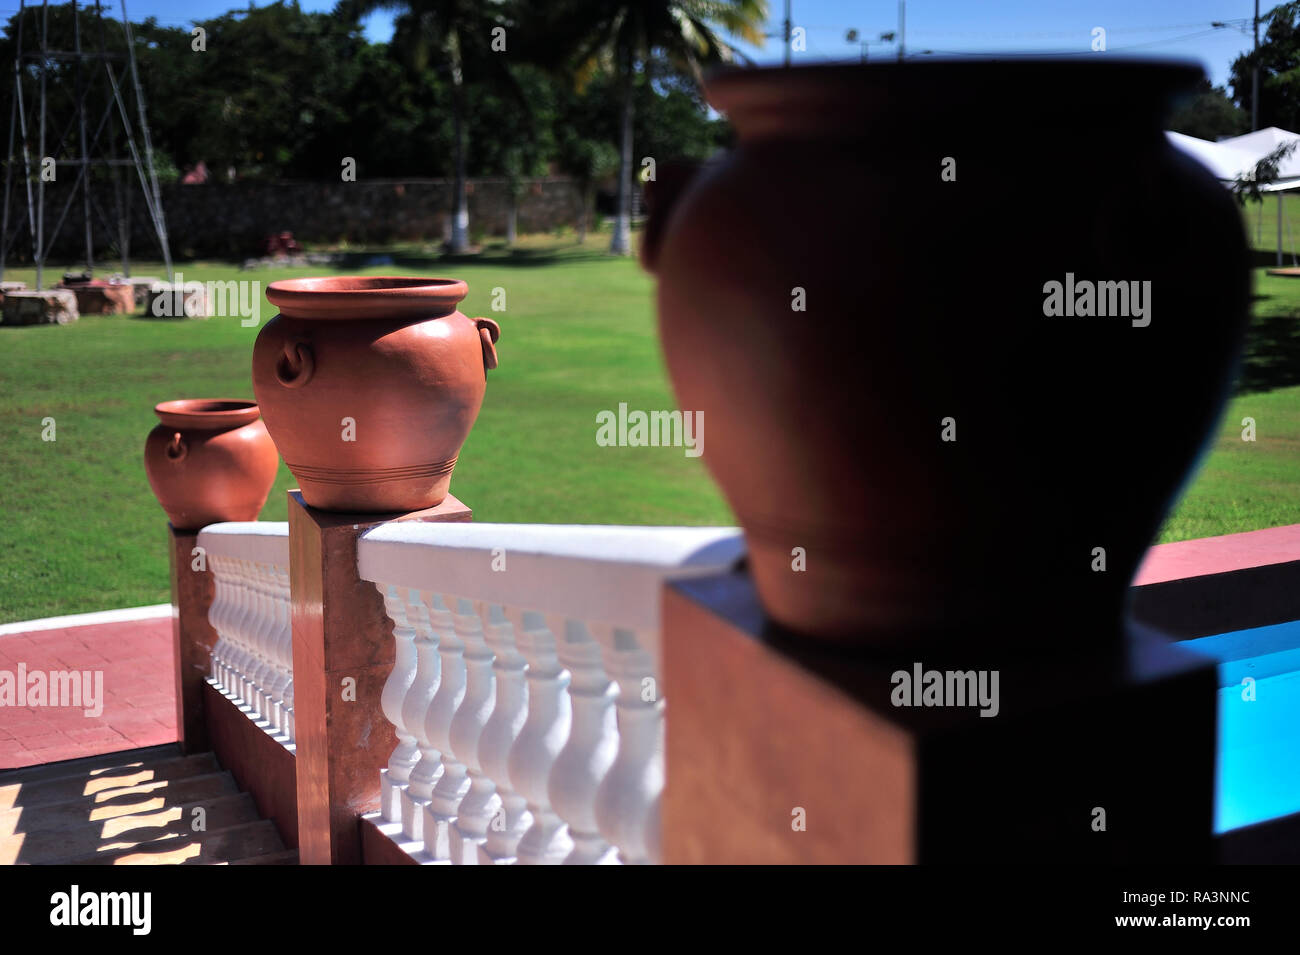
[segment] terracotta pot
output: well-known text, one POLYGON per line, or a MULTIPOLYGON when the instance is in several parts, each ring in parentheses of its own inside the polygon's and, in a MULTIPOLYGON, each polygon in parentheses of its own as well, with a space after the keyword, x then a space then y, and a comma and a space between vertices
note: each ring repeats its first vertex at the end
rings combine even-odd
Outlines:
POLYGON ((1201 78, 1199 67, 1110 61, 949 62, 750 70, 721 75, 708 84, 708 99, 738 130, 736 149, 689 180, 661 164, 642 259, 658 276, 658 313, 666 358, 681 408, 705 412, 704 458, 747 533, 753 577, 768 615, 788 628, 829 639, 884 646, 950 638, 1047 641, 1117 633, 1131 576, 1219 413, 1247 317, 1248 263, 1240 216, 1228 194, 1204 169, 1171 148, 1160 130, 1169 99, 1201 78), (1149 325, 1138 317, 1048 317, 1049 282, 1149 281, 1149 325))
POLYGON ((159 403, 154 409, 161 423, 152 430, 146 442, 144 460, 150 485, 174 528, 192 530, 217 522, 255 520, 266 500, 278 470, 278 454, 253 401, 232 399, 183 399, 159 403))
POLYGON ((400 277, 333 277, 279 281, 268 286, 267 297, 281 312, 263 327, 254 347, 252 370, 254 389, 269 430, 309 505, 325 510, 368 513, 409 511, 435 506, 447 496, 452 470, 483 402, 487 370, 496 366, 497 323, 487 318, 469 319, 455 308, 467 293, 467 284, 459 280, 400 277))

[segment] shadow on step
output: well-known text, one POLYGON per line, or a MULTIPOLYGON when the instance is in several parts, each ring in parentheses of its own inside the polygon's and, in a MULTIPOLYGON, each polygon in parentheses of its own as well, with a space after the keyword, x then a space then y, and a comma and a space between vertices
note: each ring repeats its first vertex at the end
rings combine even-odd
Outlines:
POLYGON ((141 864, 293 864, 297 853, 286 850, 274 826, 260 816, 252 797, 240 791, 230 773, 224 770, 210 753, 183 756, 173 747, 160 747, 0 773, 0 864, 134 865, 141 864))

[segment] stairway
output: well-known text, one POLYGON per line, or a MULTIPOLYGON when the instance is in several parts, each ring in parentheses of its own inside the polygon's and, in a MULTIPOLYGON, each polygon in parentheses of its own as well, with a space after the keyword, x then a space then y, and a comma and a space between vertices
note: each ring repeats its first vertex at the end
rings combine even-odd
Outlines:
POLYGON ((287 850, 272 822, 261 818, 251 796, 240 791, 230 773, 223 770, 211 753, 183 756, 174 744, 0 772, 0 864, 130 865, 141 864, 204 864, 225 865, 297 864, 297 850, 287 850))

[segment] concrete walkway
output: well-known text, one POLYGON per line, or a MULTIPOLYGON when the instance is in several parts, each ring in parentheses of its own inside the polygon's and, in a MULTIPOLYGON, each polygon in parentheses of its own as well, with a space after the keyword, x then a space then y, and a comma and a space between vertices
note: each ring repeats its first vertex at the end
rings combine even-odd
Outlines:
POLYGON ((0 769, 22 767, 159 745, 177 741, 171 617, 159 615, 159 607, 128 610, 6 625, 0 632, 0 769), (27 706, 38 683, 56 688, 27 706), (68 680, 90 693, 86 699, 73 700, 68 680))

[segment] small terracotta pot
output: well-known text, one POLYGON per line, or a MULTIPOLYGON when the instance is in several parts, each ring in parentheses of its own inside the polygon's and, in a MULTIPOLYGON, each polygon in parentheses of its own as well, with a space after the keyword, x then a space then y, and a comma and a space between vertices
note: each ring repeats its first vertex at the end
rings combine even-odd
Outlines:
POLYGON ((183 399, 159 403, 154 409, 161 423, 152 430, 146 442, 144 460, 150 485, 175 529, 193 530, 217 522, 255 520, 264 505, 277 473, 278 455, 254 402, 235 399, 183 399))
POLYGON ((737 130, 737 148, 690 178, 664 162, 652 187, 642 260, 658 275, 658 313, 666 360, 681 408, 705 413, 704 459, 746 531, 752 575, 768 615, 798 633, 883 648, 942 641, 1118 643, 1129 581, 1222 407, 1248 314, 1249 269, 1240 215, 1229 195, 1205 169, 1174 150, 1160 131, 1172 97, 1202 78, 1197 66, 1108 59, 1101 61, 940 62, 741 70, 717 76, 706 94, 737 130), (1048 292, 1075 280, 1123 284, 1146 302, 1146 317, 1051 315, 1048 292))
POLYGON ((499 326, 491 318, 468 318, 455 308, 469 291, 463 280, 370 276, 313 278, 274 282, 267 289, 267 299, 281 311, 261 330, 254 348, 252 370, 254 390, 270 432, 309 505, 323 510, 367 513, 411 511, 436 506, 446 497, 458 454, 476 418, 484 396, 487 370, 496 367, 499 326))

